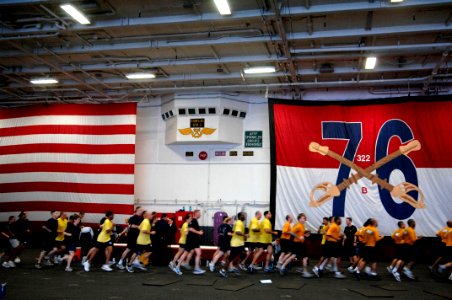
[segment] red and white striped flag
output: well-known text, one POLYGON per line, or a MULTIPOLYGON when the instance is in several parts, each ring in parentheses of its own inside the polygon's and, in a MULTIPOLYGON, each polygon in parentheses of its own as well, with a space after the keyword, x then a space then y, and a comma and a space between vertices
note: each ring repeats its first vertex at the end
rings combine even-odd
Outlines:
POLYGON ((136 121, 136 103, 125 104, 89 104, 43 105, 4 109, 0 109, 0 220, 6 220, 9 215, 16 215, 20 210, 29 211, 29 220, 38 221, 48 219, 50 210, 60 210, 68 212, 87 212, 86 222, 97 222, 107 210, 115 211, 117 222, 122 223, 124 218, 117 214, 129 215, 133 212, 134 194, 134 172, 136 121))

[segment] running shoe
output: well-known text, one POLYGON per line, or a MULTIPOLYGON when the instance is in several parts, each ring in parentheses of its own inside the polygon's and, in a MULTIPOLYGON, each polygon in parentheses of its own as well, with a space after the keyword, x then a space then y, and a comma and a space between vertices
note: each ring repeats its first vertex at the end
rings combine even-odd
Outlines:
POLYGON ((113 271, 113 270, 110 266, 109 264, 105 264, 103 265, 102 265, 101 269, 107 272, 109 272, 113 271))
POLYGON ((264 271, 266 273, 272 273, 273 271, 273 269, 269 267, 267 268, 265 268, 264 271))
POLYGON ((132 267, 143 271, 148 270, 140 263, 134 263, 133 262, 132 267))
POLYGON ((6 261, 2 263, 2 266, 5 268, 10 268, 9 263, 6 261))
POLYGON ((231 267, 231 268, 228 269, 228 272, 231 273, 239 274, 241 272, 236 268, 231 267))
POLYGON ((123 270, 125 269, 124 265, 122 263, 118 263, 116 266, 118 269, 123 270))
POLYGON ((191 270, 192 269, 190 265, 188 263, 185 263, 181 264, 182 267, 187 270, 191 270))
POLYGON ((319 273, 320 270, 316 267, 315 266, 312 270, 312 271, 316 277, 320 278, 320 271, 319 273))
POLYGON ((347 271, 351 274, 353 274, 354 270, 355 269, 351 266, 350 265, 347 269, 347 271))
POLYGON ((346 277, 345 275, 339 272, 335 272, 334 277, 334 278, 339 279, 345 279, 346 277))
POLYGON ((127 272, 132 273, 134 273, 133 267, 128 265, 126 267, 127 272))
POLYGON ((34 265, 36 269, 42 269, 42 268, 41 264, 37 263, 34 265))
POLYGON ((54 266, 54 264, 49 260, 45 260, 43 264, 46 266, 54 266))
POLYGON ((74 270, 70 267, 66 267, 65 270, 67 272, 71 272, 74 270))
POLYGON ((387 266, 386 268, 389 273, 392 274, 392 270, 391 266, 387 266))
POLYGON ((18 264, 22 262, 21 261, 20 257, 16 257, 14 261, 14 263, 18 264))
POLYGON ((11 261, 8 261, 8 264, 10 268, 15 268, 16 266, 16 265, 13 261, 9 260, 11 261))
POLYGON ((174 262, 173 261, 169 261, 171 262, 168 264, 168 266, 173 272, 174 270, 174 269, 176 266, 174 262))
POLYGON ((199 268, 195 269, 194 268, 193 274, 196 275, 200 275, 205 273, 206 271, 199 268))
POLYGON ((393 277, 394 277, 397 282, 401 282, 401 277, 399 273, 397 272, 392 272, 393 277))
POLYGON ((281 268, 280 267, 279 272, 281 276, 285 276, 286 274, 286 269, 285 268, 281 268))
POLYGON ((83 264, 83 265, 85 272, 89 272, 90 270, 90 263, 89 261, 85 261, 83 264))
POLYGON ((228 276, 226 270, 222 269, 220 269, 219 273, 222 277, 227 278, 228 276))
POLYGON ((240 269, 241 270, 245 272, 249 271, 248 270, 247 267, 243 264, 239 264, 238 266, 240 269))
POLYGON ((215 265, 211 263, 208 264, 208 265, 210 272, 214 272, 215 270, 215 265))
POLYGON ((248 268, 248 272, 252 274, 254 273, 254 270, 253 265, 249 265, 248 268))
POLYGON ((313 278, 314 276, 315 275, 309 272, 303 272, 302 275, 303 278, 313 278))
POLYGON ((175 266, 174 271, 177 275, 183 275, 183 274, 178 267, 176 267, 175 266))
POLYGON ((414 280, 415 278, 415 277, 411 270, 410 270, 406 268, 404 268, 403 271, 404 275, 410 279, 414 280))
POLYGON ((253 266, 254 270, 262 270, 262 267, 258 265, 255 265, 253 266))

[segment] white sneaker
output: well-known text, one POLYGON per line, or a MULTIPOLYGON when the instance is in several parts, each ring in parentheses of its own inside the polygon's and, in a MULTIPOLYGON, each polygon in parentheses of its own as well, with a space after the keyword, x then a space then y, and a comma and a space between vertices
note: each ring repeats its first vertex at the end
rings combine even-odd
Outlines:
POLYGON ((145 271, 148 269, 141 264, 132 264, 132 267, 140 270, 145 271))
POLYGON ((22 262, 21 261, 20 257, 16 257, 14 261, 14 263, 18 264, 22 262))
POLYGON ((199 268, 197 270, 196 268, 193 272, 193 274, 198 275, 204 274, 206 271, 199 268))
POLYGON ((8 263, 11 268, 15 268, 16 266, 16 265, 13 261, 9 260, 11 261, 8 261, 8 263))
POLYGON ((66 267, 65 270, 67 272, 71 272, 74 270, 70 267, 66 267))
POLYGON ((5 268, 10 268, 9 263, 5 261, 5 262, 2 263, 2 266, 5 268))
POLYGON ((410 279, 413 279, 414 281, 415 277, 411 270, 410 270, 406 268, 404 268, 403 271, 404 275, 410 279))
POLYGON ((82 259, 82 264, 84 264, 87 260, 87 256, 83 256, 82 259))
POLYGON ((105 264, 103 265, 102 265, 101 269, 107 272, 109 272, 113 271, 113 270, 110 266, 109 264, 105 264))
POLYGON ((346 278, 346 276, 339 272, 335 272, 334 278, 338 279, 342 279, 346 278))
POLYGON ((348 272, 352 274, 354 271, 354 270, 353 266, 350 266, 347 268, 348 272))
POLYGON ((187 263, 184 263, 180 265, 182 266, 182 267, 187 270, 191 270, 191 266, 187 263))
POLYGON ((397 272, 392 272, 392 274, 397 282, 401 282, 401 278, 400 274, 396 271, 397 272))
POLYGON ((89 272, 90 270, 90 263, 89 261, 85 261, 83 264, 84 270, 85 272, 89 272))
POLYGON ((451 273, 448 279, 449 280, 451 280, 452 282, 452 273, 451 273))
POLYGON ((173 271, 178 275, 183 275, 183 274, 178 267, 175 267, 173 271))
POLYGON ((315 275, 309 272, 303 272, 302 275, 303 278, 313 278, 315 275))
POLYGON ((389 273, 392 274, 392 272, 393 268, 391 266, 387 266, 386 268, 389 273))
POLYGON ((209 263, 209 266, 208 264, 210 272, 214 272, 215 270, 215 265, 214 265, 211 263, 209 263))
POLYGON ((366 266, 364 270, 365 273, 369 275, 371 274, 371 268, 368 266, 366 266))

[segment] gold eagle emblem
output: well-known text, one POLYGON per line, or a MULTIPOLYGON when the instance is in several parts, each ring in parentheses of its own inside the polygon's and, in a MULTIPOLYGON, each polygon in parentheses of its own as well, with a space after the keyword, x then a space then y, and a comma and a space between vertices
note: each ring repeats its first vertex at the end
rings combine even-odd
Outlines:
POLYGON ((179 132, 183 135, 190 135, 194 138, 199 138, 203 136, 204 135, 210 135, 212 134, 217 130, 213 128, 185 128, 183 129, 178 129, 179 132))

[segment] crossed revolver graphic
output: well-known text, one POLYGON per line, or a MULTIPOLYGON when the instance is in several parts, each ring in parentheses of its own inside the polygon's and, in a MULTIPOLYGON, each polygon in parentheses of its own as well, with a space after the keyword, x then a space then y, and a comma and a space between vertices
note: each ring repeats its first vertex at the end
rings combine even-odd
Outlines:
POLYGON ((335 197, 340 195, 341 191, 353 184, 357 183, 360 179, 365 178, 369 179, 373 184, 377 183, 380 187, 389 191, 394 198, 398 198, 416 208, 425 208, 424 195, 422 191, 414 184, 406 182, 401 183, 395 186, 391 184, 385 179, 379 178, 377 174, 370 173, 375 170, 401 155, 407 155, 413 151, 417 151, 421 149, 421 145, 418 140, 414 140, 404 146, 400 146, 398 150, 377 161, 366 169, 361 168, 351 161, 332 151, 326 146, 322 146, 315 142, 311 142, 309 146, 309 150, 335 159, 343 164, 348 166, 357 172, 356 174, 352 174, 348 179, 344 179, 341 184, 335 185, 329 182, 324 182, 317 185, 310 191, 310 206, 317 207, 321 205, 335 197), (417 191, 420 199, 417 201, 407 193, 412 191, 417 191), (324 192, 317 200, 315 197, 315 192, 319 190, 324 192))

